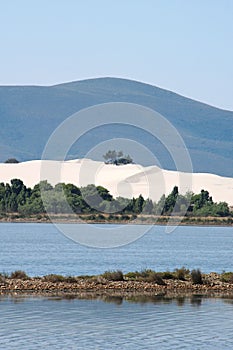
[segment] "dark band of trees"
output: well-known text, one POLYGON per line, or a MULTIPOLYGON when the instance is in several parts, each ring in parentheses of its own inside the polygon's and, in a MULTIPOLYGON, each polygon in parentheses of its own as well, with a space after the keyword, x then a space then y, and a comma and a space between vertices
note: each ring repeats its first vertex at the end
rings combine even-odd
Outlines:
POLYGON ((176 185, 168 196, 163 195, 160 200, 156 203, 149 199, 144 199, 141 194, 136 198, 129 199, 121 197, 114 199, 107 189, 101 186, 89 185, 85 187, 79 188, 72 184, 66 184, 62 183, 58 184, 54 187, 44 180, 32 188, 27 188, 21 180, 17 179, 13 179, 10 184, 0 183, 0 213, 18 213, 26 215, 37 214, 41 214, 46 213, 41 196, 41 187, 46 195, 46 208, 49 212, 57 214, 65 212, 67 205, 64 205, 64 194, 68 203, 72 209, 74 213, 81 214, 95 213, 100 212, 104 213, 109 212, 123 214, 127 214, 170 215, 172 212, 178 215, 197 216, 216 216, 221 217, 232 216, 228 204, 225 202, 214 203, 208 191, 203 190, 198 194, 188 193, 184 195, 179 194, 178 188, 176 185), (95 203, 94 208, 87 203, 95 203), (187 205, 188 209, 186 214, 187 205))

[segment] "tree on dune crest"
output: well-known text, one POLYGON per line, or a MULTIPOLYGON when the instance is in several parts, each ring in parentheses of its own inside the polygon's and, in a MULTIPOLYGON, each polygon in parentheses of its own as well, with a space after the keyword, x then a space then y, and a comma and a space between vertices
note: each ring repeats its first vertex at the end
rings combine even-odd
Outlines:
POLYGON ((105 160, 105 164, 111 164, 120 165, 131 164, 133 163, 133 159, 128 155, 124 155, 122 151, 118 151, 118 152, 115 150, 109 150, 105 155, 104 153, 103 157, 105 160))

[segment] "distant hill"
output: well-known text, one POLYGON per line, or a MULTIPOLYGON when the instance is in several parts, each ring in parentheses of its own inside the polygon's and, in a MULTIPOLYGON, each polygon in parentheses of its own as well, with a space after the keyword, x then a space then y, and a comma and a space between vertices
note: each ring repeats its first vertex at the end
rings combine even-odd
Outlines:
MULTIPOLYGON (((22 161, 36 159, 40 159, 44 147, 50 135, 57 126, 70 115, 81 109, 97 104, 109 102, 127 102, 140 104, 153 109, 165 116, 178 130, 184 139, 191 156, 195 172, 203 172, 214 173, 225 176, 233 177, 233 112, 219 109, 181 96, 175 93, 146 84, 130 80, 115 78, 97 78, 47 87, 39 86, 0 86, 0 118, 1 122, 0 135, 0 162, 13 157, 22 161)), ((114 137, 127 137, 131 135, 133 139, 143 143, 155 153, 162 167, 166 169, 175 169, 173 162, 164 148, 156 141, 144 132, 120 126, 107 126, 89 132, 80 140, 79 144, 72 147, 69 156, 75 158, 82 158, 91 147, 106 139, 114 137)), ((142 159, 141 164, 148 165, 146 160, 142 159)))

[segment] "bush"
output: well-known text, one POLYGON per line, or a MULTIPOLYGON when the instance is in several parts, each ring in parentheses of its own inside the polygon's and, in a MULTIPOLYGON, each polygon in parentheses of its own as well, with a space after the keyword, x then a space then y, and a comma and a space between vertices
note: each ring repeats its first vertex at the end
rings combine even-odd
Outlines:
POLYGON ((151 282, 153 282, 159 285, 166 285, 166 284, 163 280, 161 276, 157 273, 153 271, 148 275, 148 278, 147 276, 146 281, 151 282))
POLYGON ((56 274, 51 274, 44 276, 44 280, 50 282, 56 283, 57 282, 64 282, 66 278, 64 276, 56 274))
POLYGON ((145 270, 141 270, 141 272, 136 272, 138 276, 137 277, 142 280, 142 279, 146 280, 144 279, 148 278, 149 274, 150 274, 155 271, 151 270, 152 269, 143 269, 145 270))
POLYGON ((162 277, 160 278, 167 279, 174 279, 175 278, 174 273, 173 273, 169 271, 165 271, 167 272, 162 272, 158 274, 162 277))
POLYGON ((175 269, 174 274, 175 272, 175 278, 177 278, 179 280, 185 281, 187 276, 191 273, 190 272, 188 268, 187 270, 185 267, 181 267, 183 268, 175 269))
POLYGON ((129 280, 136 280, 139 274, 138 272, 127 272, 129 273, 125 274, 125 278, 129 280))
POLYGON ((136 280, 140 281, 149 282, 154 282, 159 285, 166 285, 161 276, 160 273, 156 273, 156 272, 150 269, 146 269, 139 272, 135 272, 135 274, 136 280))
POLYGON ((124 277, 122 271, 118 270, 116 271, 108 271, 104 272, 101 276, 107 280, 110 281, 123 281, 124 279, 124 277))
POLYGON ((45 276, 42 278, 46 281, 54 283, 58 282, 75 283, 76 283, 79 277, 69 276, 64 276, 56 274, 50 274, 45 276))
POLYGON ((191 271, 191 279, 193 284, 203 284, 202 275, 200 269, 195 269, 191 271))
POLYGON ((15 270, 17 271, 12 272, 10 276, 11 279, 21 279, 25 280, 29 278, 28 276, 24 271, 20 270, 15 270))
POLYGON ((222 272, 220 279, 222 282, 233 283, 233 272, 224 272, 223 274, 222 272))

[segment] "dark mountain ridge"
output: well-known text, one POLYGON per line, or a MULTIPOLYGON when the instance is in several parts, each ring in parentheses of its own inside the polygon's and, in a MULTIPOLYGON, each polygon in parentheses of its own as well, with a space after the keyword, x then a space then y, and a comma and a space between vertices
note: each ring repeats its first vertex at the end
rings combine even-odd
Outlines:
MULTIPOLYGON (((62 84, 48 87, 42 86, 0 86, 0 116, 1 120, 0 139, 0 161, 4 161, 8 158, 13 157, 17 158, 21 161, 40 158, 46 143, 50 135, 57 126, 70 115, 84 108, 97 104, 111 102, 127 102, 139 104, 150 108, 160 113, 170 121, 177 129, 183 138, 191 155, 193 166, 195 172, 209 172, 233 177, 233 160, 232 156, 233 144, 233 112, 219 109, 193 100, 174 93, 151 85, 125 79, 113 78, 97 78, 62 84)), ((154 152, 164 168, 175 169, 173 162, 161 145, 143 132, 139 133, 133 129, 129 130, 120 126, 109 126, 91 131, 81 140, 78 145, 74 145, 70 151, 69 156, 79 158, 83 157, 89 149, 103 140, 113 137, 127 137, 131 135, 134 139, 144 143, 148 148, 154 152)), ((146 165, 146 160, 142 158, 141 162, 146 165)))

